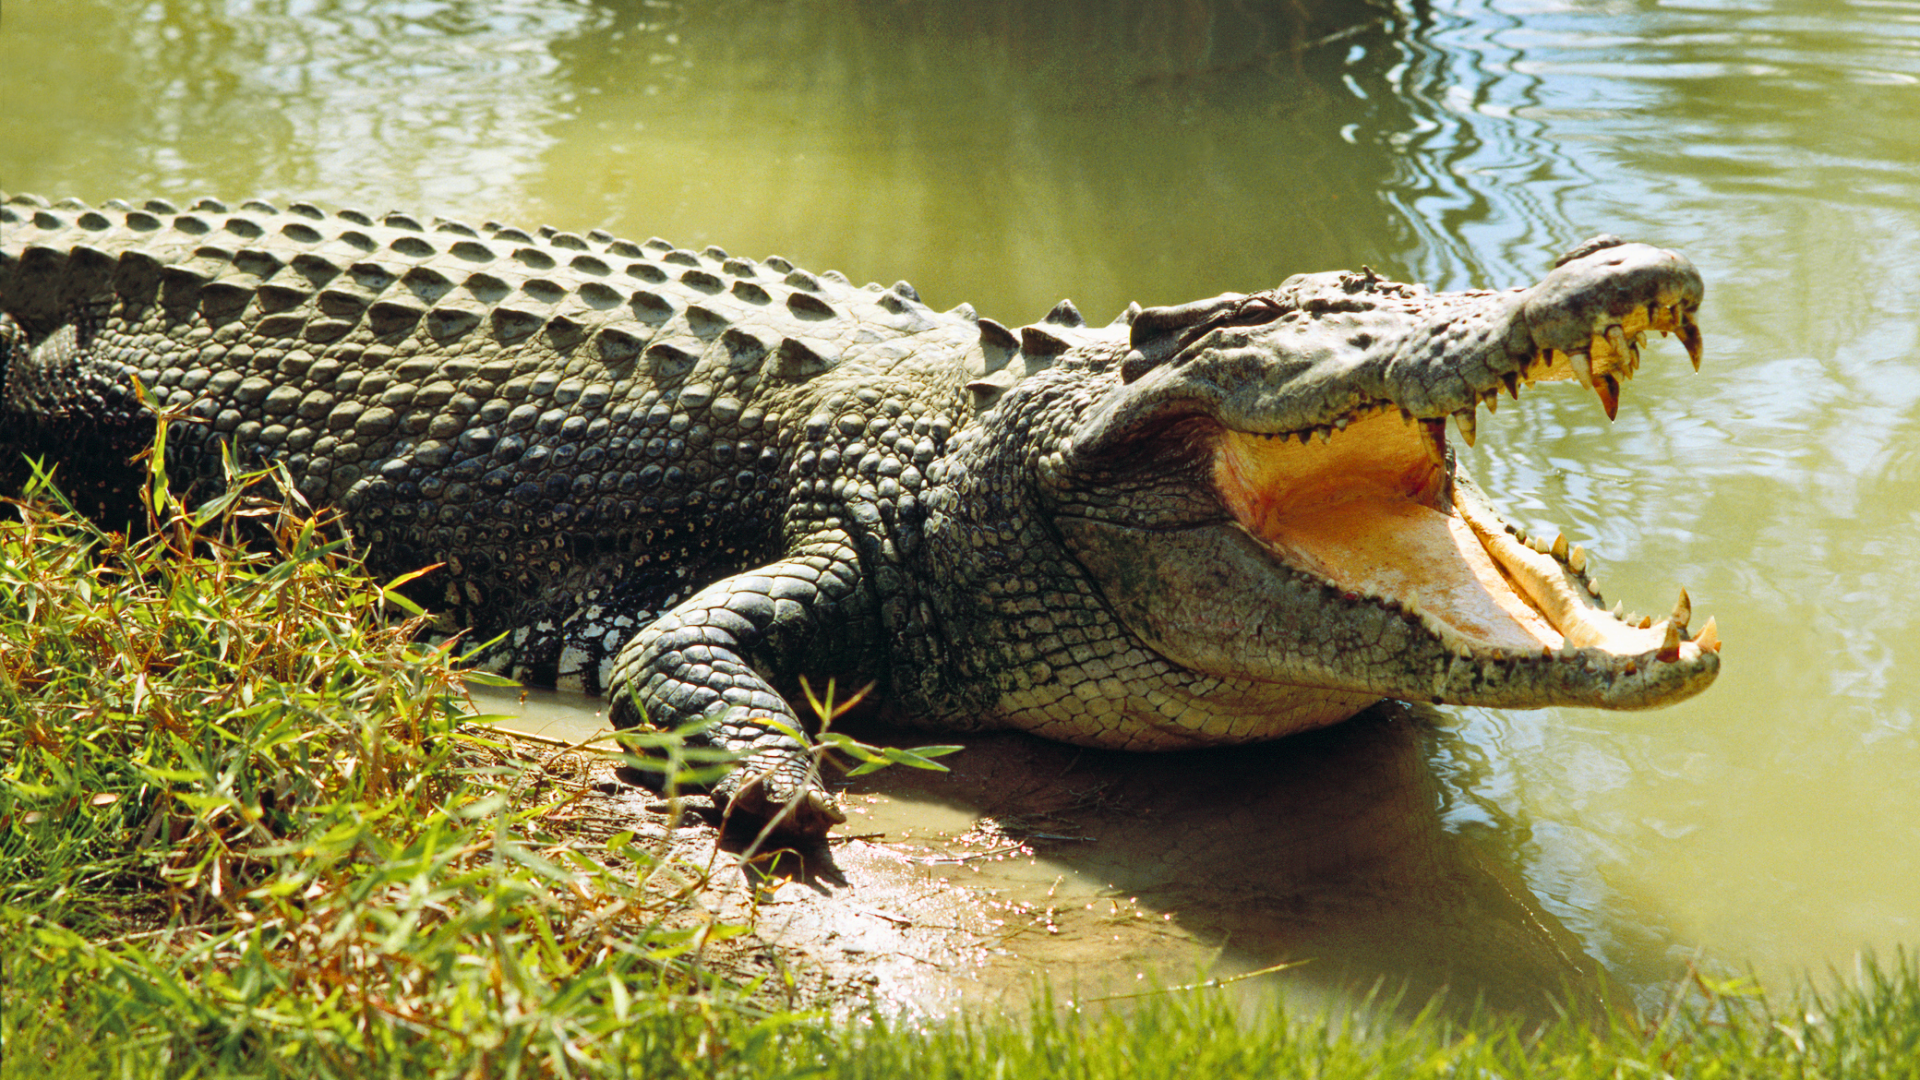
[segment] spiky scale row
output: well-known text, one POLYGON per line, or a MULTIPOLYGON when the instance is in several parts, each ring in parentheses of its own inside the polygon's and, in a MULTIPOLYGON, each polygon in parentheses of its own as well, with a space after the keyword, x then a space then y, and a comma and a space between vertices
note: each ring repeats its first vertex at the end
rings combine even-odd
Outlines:
MULTIPOLYGON (((815 277, 776 257, 763 265, 711 248, 699 254, 655 238, 639 245, 600 231, 584 236, 543 227, 538 237, 491 222, 480 228, 438 218, 429 226, 397 211, 376 219, 356 210, 327 213, 305 202, 281 209, 251 200, 236 212, 217 200, 202 199, 185 210, 158 198, 136 207, 116 200, 97 209, 69 200, 57 205, 17 195, 0 208, 0 224, 27 225, 49 233, 118 231, 151 240, 173 233, 190 258, 160 268, 154 252, 136 249, 115 252, 80 242, 27 250, 22 261, 65 260, 67 287, 37 303, 15 296, 15 308, 52 323, 64 307, 110 283, 121 296, 145 294, 157 269, 160 300, 175 306, 196 306, 215 325, 252 316, 260 334, 325 345, 337 340, 365 316, 375 338, 403 337, 421 331, 443 345, 480 330, 509 345, 544 332, 555 349, 566 351, 586 343, 611 365, 633 359, 675 315, 714 332, 783 302, 792 320, 815 325, 848 316, 908 332, 932 315, 905 281, 866 299, 835 273, 815 277), (281 253, 288 243, 303 250, 290 260, 281 253), (681 287, 671 292, 645 287, 669 283, 681 287), (548 275, 565 265, 563 281, 548 275)), ((665 340, 652 358, 671 373, 685 357, 684 346, 665 340)), ((32 281, 50 280, 37 266, 32 281)), ((781 344, 763 342, 763 354, 781 344)))

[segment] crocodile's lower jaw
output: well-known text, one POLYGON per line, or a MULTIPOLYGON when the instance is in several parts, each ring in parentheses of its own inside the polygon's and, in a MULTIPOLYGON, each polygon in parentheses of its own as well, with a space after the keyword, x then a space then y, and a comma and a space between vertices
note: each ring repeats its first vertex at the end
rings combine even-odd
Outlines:
POLYGON ((1353 421, 1323 441, 1296 443, 1284 437, 1224 431, 1216 444, 1213 473, 1216 488, 1233 517, 1280 562, 1355 597, 1417 618, 1447 651, 1464 657, 1513 658, 1591 647, 1617 657, 1678 658, 1682 645, 1717 652, 1717 631, 1711 622, 1691 641, 1685 636, 1690 610, 1678 610, 1666 621, 1629 624, 1593 604, 1599 589, 1585 574, 1585 554, 1560 543, 1538 552, 1505 524, 1480 494, 1434 461, 1419 421, 1409 422, 1396 410, 1381 410, 1353 421))

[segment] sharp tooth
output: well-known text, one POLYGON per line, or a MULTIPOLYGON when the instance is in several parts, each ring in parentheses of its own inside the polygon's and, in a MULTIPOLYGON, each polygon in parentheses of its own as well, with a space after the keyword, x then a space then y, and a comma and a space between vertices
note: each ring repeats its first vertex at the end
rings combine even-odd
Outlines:
POLYGON ((1649 616, 1638 616, 1636 621, 1639 629, 1650 629, 1654 620, 1649 616))
POLYGON ((1686 313, 1680 313, 1676 332, 1687 349, 1693 368, 1697 372, 1700 368, 1703 351, 1702 337, 1697 323, 1686 313))
POLYGON ((1342 431, 1346 429, 1349 423, 1349 418, 1344 416, 1339 418, 1335 422, 1335 427, 1342 431))
POLYGON ((1617 325, 1607 327, 1605 335, 1608 344, 1615 355, 1617 369, 1624 369, 1629 365, 1630 359, 1629 347, 1622 328, 1617 325))
POLYGON ((1497 390, 1495 391, 1489 391, 1482 397, 1481 401, 1488 409, 1491 414, 1497 412, 1497 403, 1499 399, 1497 390))
POLYGON ((1679 647, 1681 636, 1680 627, 1672 622, 1667 622, 1663 642, 1656 655, 1656 659, 1665 662, 1673 662, 1679 658, 1679 647))
POLYGON ((1571 549, 1567 557, 1568 566, 1577 573, 1584 573, 1587 566, 1587 553, 1581 546, 1575 545, 1571 549))
POLYGON ((1610 613, 1615 619, 1623 619, 1624 610, 1623 601, 1617 600, 1610 613))
POLYGON ((1454 418, 1459 429, 1461 436, 1469 447, 1474 446, 1476 439, 1476 418, 1474 406, 1454 412, 1454 418))
POLYGON ((1569 554, 1569 543, 1564 533, 1559 533, 1553 542, 1551 548, 1551 553, 1558 561, 1567 562, 1569 554))
POLYGON ((1568 355, 1569 362, 1581 385, 1589 389, 1594 389, 1594 382, 1589 354, 1585 352, 1577 351, 1568 355))
MULTIPOLYGON (((1586 587, 1590 595, 1597 599, 1601 598, 1601 588, 1599 579, 1595 578, 1589 578, 1586 587)), ((1616 602, 1616 615, 1617 617, 1620 602, 1616 602)))
POLYGON ((1322 445, 1328 444, 1331 440, 1332 430, 1330 427, 1321 427, 1316 429, 1316 433, 1319 440, 1322 445))
POLYGON ((1520 377, 1518 372, 1508 372, 1502 376, 1502 380, 1510 396, 1515 400, 1519 398, 1520 377))
POLYGON ((1691 603, 1687 592, 1683 586, 1680 591, 1679 598, 1673 611, 1670 621, 1684 630, 1690 622, 1691 616, 1691 603))
POLYGON ((1595 389, 1601 400, 1604 410, 1610 421, 1616 418, 1621 388, 1619 383, 1611 373, 1599 377, 1598 384, 1595 389))
POLYGON ((1716 653, 1720 651, 1721 643, 1717 633, 1717 624, 1714 617, 1710 617, 1708 622, 1693 640, 1702 650, 1716 653))
POLYGON ((1445 419, 1420 420, 1423 442, 1428 456, 1434 465, 1445 468, 1445 419))

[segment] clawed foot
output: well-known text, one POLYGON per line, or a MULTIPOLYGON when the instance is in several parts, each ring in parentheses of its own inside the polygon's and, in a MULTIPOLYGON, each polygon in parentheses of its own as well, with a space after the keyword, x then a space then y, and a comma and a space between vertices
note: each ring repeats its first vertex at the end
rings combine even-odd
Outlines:
POLYGON ((714 786, 713 796, 731 823, 759 826, 771 822, 773 835, 810 839, 823 838, 833 827, 847 820, 836 799, 820 784, 819 779, 797 763, 789 761, 758 769, 750 761, 714 786))

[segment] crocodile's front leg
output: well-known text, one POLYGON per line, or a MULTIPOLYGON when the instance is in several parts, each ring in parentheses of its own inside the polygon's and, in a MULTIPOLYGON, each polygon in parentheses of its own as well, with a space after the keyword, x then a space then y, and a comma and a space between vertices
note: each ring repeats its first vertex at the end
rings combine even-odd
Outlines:
POLYGON ((773 822, 780 833, 818 837, 846 818, 820 780, 810 748, 774 725, 800 731, 803 725, 771 683, 769 672, 831 671, 847 665, 846 643, 857 639, 871 605, 859 581, 856 559, 850 543, 822 540, 786 559, 715 583, 659 617, 634 637, 618 655, 609 688, 613 726, 623 729, 644 722, 668 730, 699 719, 711 721, 701 739, 740 756, 737 766, 713 786, 712 794, 733 816, 773 822))

